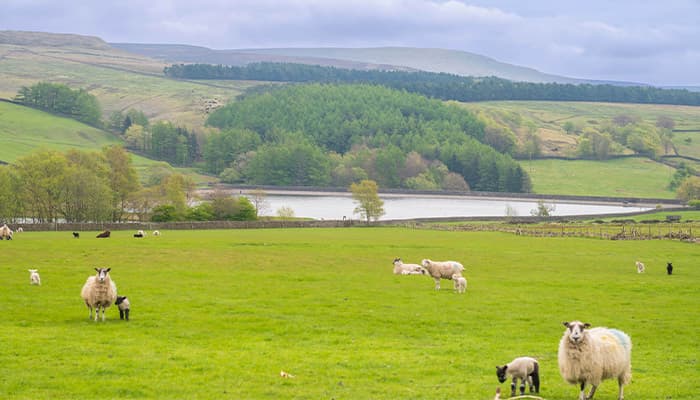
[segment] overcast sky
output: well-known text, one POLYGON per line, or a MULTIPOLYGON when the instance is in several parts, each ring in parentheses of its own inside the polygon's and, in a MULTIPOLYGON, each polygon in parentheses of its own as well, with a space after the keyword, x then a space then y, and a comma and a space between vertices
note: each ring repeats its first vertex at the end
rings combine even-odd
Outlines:
POLYGON ((469 51, 505 62, 534 68, 544 72, 578 78, 632 81, 661 85, 700 85, 700 0, 387 0, 109 0, 2 0, 0 7, 0 30, 23 30, 94 35, 109 42, 172 43, 199 45, 217 49, 283 47, 363 47, 396 46, 442 48, 469 51))

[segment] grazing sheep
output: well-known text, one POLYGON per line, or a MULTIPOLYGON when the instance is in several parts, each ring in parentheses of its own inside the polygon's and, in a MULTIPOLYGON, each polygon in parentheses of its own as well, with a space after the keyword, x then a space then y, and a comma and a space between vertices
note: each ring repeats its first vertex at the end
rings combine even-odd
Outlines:
POLYGON ((40 276, 37 269, 27 269, 30 273, 30 285, 41 285, 41 281, 40 276))
POLYGON ((24 227, 18 227, 16 231, 18 232, 16 233, 22 233, 24 231, 23 228, 24 227))
POLYGON ((160 236, 160 232, 158 230, 154 230, 152 234, 155 236, 160 236))
POLYGON ((404 264, 400 258, 395 258, 393 262, 394 268, 392 273, 399 275, 422 275, 427 273, 425 269, 423 269, 420 265, 414 264, 404 264))
POLYGON ((423 259, 421 264, 435 281, 435 290, 440 290, 440 279, 451 279, 454 274, 461 275, 465 268, 459 262, 453 261, 448 261, 438 262, 427 259, 423 259))
POLYGON ((2 224, 4 225, 0 228, 0 240, 6 239, 7 240, 12 240, 13 236, 13 232, 6 224, 2 224))
POLYGON ((112 233, 108 230, 106 230, 95 236, 98 238, 109 238, 111 234, 112 233))
POLYGON ((96 275, 88 277, 81 291, 81 296, 89 310, 89 318, 92 318, 92 310, 95 309, 95 315, 94 320, 97 321, 100 309, 102 310, 102 321, 105 321, 105 310, 116 301, 117 294, 117 290, 115 282, 111 278, 109 274, 110 268, 95 268, 96 275))
POLYGON ((618 380, 619 389, 618 400, 623 400, 623 386, 631 381, 631 353, 632 345, 630 337, 622 331, 600 327, 589 329, 590 324, 577 321, 563 323, 566 328, 560 342, 558 352, 558 362, 561 375, 565 381, 571 384, 580 384, 579 400, 588 400, 592 399, 597 388, 603 380, 615 378, 618 380), (588 383, 592 386, 587 398, 585 394, 585 387, 588 383))
POLYGON ((525 382, 528 383, 530 393, 539 393, 539 387, 540 383, 539 374, 539 365, 536 359, 529 357, 518 357, 502 367, 496 366, 498 380, 501 384, 506 381, 508 375, 512 377, 511 388, 511 397, 516 396, 516 388, 517 380, 520 379, 520 395, 523 396, 525 392, 525 382))
POLYGON ((80 236, 79 232, 72 232, 73 237, 75 238, 79 238, 80 236))
POLYGON ((672 263, 668 262, 667 265, 666 270, 667 268, 667 273, 668 275, 672 275, 673 268, 672 263))
POLYGON ((133 235, 133 237, 138 238, 143 238, 144 236, 142 232, 143 231, 141 231, 137 232, 137 233, 133 235))
POLYGON ((454 290, 455 290, 459 293, 464 293, 466 290, 467 285, 467 281, 465 277, 464 277, 459 274, 454 274, 453 273, 452 278, 454 282, 454 290))
POLYGON ((130 302, 126 296, 117 296, 115 303, 117 306, 119 310, 120 314, 120 319, 122 320, 126 319, 126 321, 129 321, 130 306, 130 302))
POLYGON ((642 262, 638 261, 635 262, 635 263, 637 270, 638 273, 644 273, 645 271, 645 266, 642 262))

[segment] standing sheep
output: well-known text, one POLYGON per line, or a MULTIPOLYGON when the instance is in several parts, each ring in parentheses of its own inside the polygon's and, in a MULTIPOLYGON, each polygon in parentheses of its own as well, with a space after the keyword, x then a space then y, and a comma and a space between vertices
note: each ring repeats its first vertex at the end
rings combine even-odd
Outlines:
POLYGON ((563 323, 566 328, 560 342, 558 352, 558 361, 560 372, 564 380, 571 384, 580 384, 579 400, 588 400, 592 399, 598 386, 606 379, 617 378, 619 387, 618 400, 623 400, 623 386, 631 381, 631 353, 632 345, 630 337, 622 331, 600 327, 589 329, 590 324, 577 321, 563 323), (588 383, 592 387, 587 397, 585 393, 585 387, 588 383))
POLYGON ((425 269, 435 282, 435 290, 440 290, 440 279, 446 279, 451 280, 454 274, 461 275, 464 270, 463 265, 455 261, 448 261, 438 262, 427 259, 423 259, 421 264, 425 269))
POLYGON ((27 269, 30 273, 30 285, 41 285, 41 281, 40 276, 37 269, 27 269))
POLYGON ((89 318, 92 318, 92 310, 95 309, 95 315, 94 320, 97 321, 100 309, 102 309, 102 321, 105 321, 105 309, 115 302, 117 295, 117 290, 115 282, 111 278, 109 274, 110 268, 95 268, 96 275, 88 277, 81 291, 81 296, 89 310, 89 318))
POLYGON ((539 365, 536 359, 529 357, 518 357, 502 367, 496 366, 497 377, 499 382, 502 383, 506 381, 508 375, 512 377, 511 388, 511 397, 516 396, 516 387, 517 381, 519 378, 521 382, 520 389, 520 395, 523 396, 525 391, 525 382, 528 383, 530 393, 539 393, 540 380, 539 375, 539 365))
POLYGON ((637 269, 637 273, 644 273, 645 271, 645 266, 642 262, 638 261, 636 261, 635 264, 637 269))
POLYGON ((393 262, 394 268, 393 273, 397 275, 419 275, 426 274, 426 272, 420 265, 414 264, 404 264, 400 258, 395 258, 393 262))
POLYGON ((117 296, 115 303, 117 306, 119 310, 120 314, 120 319, 124 320, 129 321, 130 306, 130 302, 126 296, 117 296))
POLYGON ((464 293, 466 290, 467 285, 467 281, 465 277, 464 277, 459 274, 454 274, 453 273, 452 278, 454 282, 454 290, 458 292, 459 293, 464 293))
POLYGON ((666 266, 667 272, 668 275, 672 275, 673 268, 672 263, 668 262, 667 263, 667 268, 666 266))
POLYGON ((158 230, 154 230, 153 233, 154 236, 160 236, 160 232, 158 230))

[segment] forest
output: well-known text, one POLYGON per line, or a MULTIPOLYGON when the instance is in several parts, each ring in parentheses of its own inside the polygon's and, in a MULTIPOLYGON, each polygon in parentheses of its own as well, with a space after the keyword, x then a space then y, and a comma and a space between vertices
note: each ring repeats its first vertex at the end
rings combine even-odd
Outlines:
POLYGON ((523 100, 578 101, 662 104, 689 105, 700 105, 700 93, 679 89, 663 89, 650 86, 622 86, 607 84, 573 84, 517 82, 495 77, 468 77, 445 73, 436 73, 420 71, 355 70, 321 66, 289 63, 252 63, 245 66, 233 66, 202 64, 175 64, 164 68, 164 74, 169 77, 179 79, 254 80, 262 81, 373 84, 418 93, 437 99, 467 102, 497 100, 523 100))
POLYGON ((203 157, 207 172, 219 175, 224 181, 276 185, 328 185, 344 187, 364 179, 372 179, 385 188, 434 189, 527 192, 530 188, 529 177, 514 159, 484 143, 485 129, 484 123, 468 111, 423 96, 377 86, 353 85, 310 84, 289 86, 272 92, 248 96, 219 109, 209 116, 208 125, 219 128, 222 132, 210 135, 203 149, 203 157))

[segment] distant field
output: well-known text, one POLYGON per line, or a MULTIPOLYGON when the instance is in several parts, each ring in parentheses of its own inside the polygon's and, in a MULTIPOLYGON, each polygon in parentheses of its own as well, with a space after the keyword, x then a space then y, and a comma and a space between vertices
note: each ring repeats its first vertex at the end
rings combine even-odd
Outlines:
POLYGON ((665 165, 643 158, 622 158, 603 162, 599 161, 577 160, 570 161, 553 159, 526 161, 520 161, 521 165, 530 176, 533 184, 533 192, 543 194, 557 194, 622 197, 659 198, 669 199, 675 198, 675 192, 669 191, 667 187, 675 170, 665 165))
MULTIPOLYGON (((557 345, 564 329, 562 321, 578 320, 625 330, 632 337, 632 382, 625 390, 627 399, 694 400, 700 388, 697 378, 696 332, 700 329, 700 274, 697 245, 672 241, 618 241, 566 238, 532 238, 503 233, 444 232, 398 228, 306 229, 166 231, 158 238, 133 239, 130 231, 115 231, 111 239, 94 239, 95 232, 84 232, 76 241, 69 232, 24 232, 11 241, 0 241, 4 262, 0 264, 0 302, 4 314, 0 322, 0 391, 4 398, 31 399, 151 398, 314 399, 492 399, 496 386, 508 393, 508 383, 498 384, 493 367, 527 354, 540 359, 543 397, 549 400, 575 399, 579 389, 562 381, 557 366, 557 345), (96 266, 110 267, 120 292, 132 299, 131 322, 119 321, 117 309, 109 308, 106 323, 89 321, 79 295, 81 286, 96 266), (427 276, 393 276, 391 262, 397 255, 410 263, 424 258, 460 260, 466 267, 467 294, 453 294, 451 282, 443 280, 441 292, 427 276), (27 268, 39 268, 43 286, 30 286, 27 268), (645 262, 647 274, 636 274, 634 260, 645 262), (674 276, 665 274, 666 261, 674 262, 674 276), (280 377, 281 370, 294 375, 294 379, 280 377)), ((617 392, 615 381, 605 381, 595 398, 614 399, 617 392)))
POLYGON ((113 49, 99 50, 74 49, 63 47, 50 48, 17 46, 0 44, 0 97, 13 98, 22 86, 30 86, 40 81, 68 84, 73 89, 84 88, 97 97, 101 104, 106 118, 114 111, 125 111, 131 108, 143 111, 148 117, 157 120, 166 120, 191 128, 202 128, 206 117, 205 106, 208 101, 215 100, 224 104, 239 94, 246 88, 258 83, 235 81, 220 82, 216 81, 177 81, 164 78, 161 70, 168 64, 113 49))

